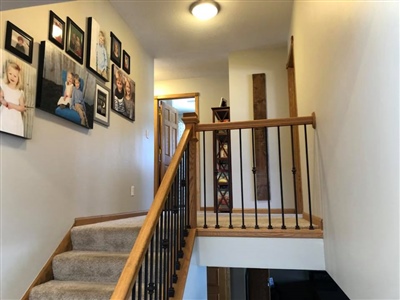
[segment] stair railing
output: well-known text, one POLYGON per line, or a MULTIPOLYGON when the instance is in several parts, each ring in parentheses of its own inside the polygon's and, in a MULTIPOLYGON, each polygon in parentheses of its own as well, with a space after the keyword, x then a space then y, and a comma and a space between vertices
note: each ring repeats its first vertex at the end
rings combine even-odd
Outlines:
MULTIPOLYGON (((216 235, 216 231, 206 233, 210 225, 226 236, 236 236, 239 232, 232 229, 247 229, 250 223, 254 230, 262 229, 275 229, 271 221, 274 217, 275 225, 279 221, 275 215, 279 214, 281 219, 279 226, 280 231, 288 229, 285 218, 285 214, 290 214, 296 219, 292 229, 300 230, 299 215, 307 216, 309 222, 307 230, 314 230, 309 173, 307 125, 316 129, 316 120, 314 112, 311 116, 232 122, 224 122, 204 124, 197 124, 196 129, 200 136, 201 144, 202 176, 201 189, 202 193, 201 210, 202 223, 200 226, 205 230, 199 230, 198 235, 216 235), (271 196, 266 195, 270 198, 257 199, 257 174, 265 175, 268 179, 272 173, 275 177, 275 185, 268 188, 268 194, 274 189, 274 203, 275 207, 271 208, 271 196), (213 138, 222 135, 229 135, 229 154, 232 160, 228 167, 224 166, 227 154, 220 155, 221 149, 212 149, 226 141, 215 143, 211 142, 213 138), (274 168, 257 165, 255 148, 260 145, 264 146, 263 153, 268 158, 268 153, 274 151, 275 160, 269 162, 274 164, 274 168), (303 191, 300 176, 301 169, 300 158, 303 162, 306 191, 303 191), (233 215, 239 215, 242 224, 233 224, 233 215), (302 197, 309 199, 304 207, 309 213, 303 213, 302 197), (299 129, 305 129, 300 143, 299 129), (257 142, 255 136, 260 132, 257 142), (248 151, 244 155, 243 147, 248 151), (224 177, 224 181, 219 181, 220 177, 224 177), (224 191, 229 186, 229 192, 224 191), (262 218, 263 226, 259 224, 262 218), (223 227, 221 220, 224 216, 223 227), (219 188, 223 191, 218 194, 219 188), (282 178, 285 172, 284 181, 282 178), (281 155, 285 151, 285 156, 281 155), (223 204, 221 209, 221 200, 223 204)), ((302 232, 306 237, 310 234, 302 232)))
MULTIPOLYGON (((190 243, 194 244, 194 233, 196 225, 195 179, 196 169, 196 134, 194 128, 198 120, 196 114, 185 114, 184 120, 186 126, 174 155, 160 185, 125 265, 111 298, 115 300, 128 299, 152 299, 157 300, 175 297, 175 286, 180 278, 179 297, 183 294, 183 290, 186 274, 179 278, 178 274, 181 267, 181 260, 184 255, 190 256, 192 252, 184 251, 185 246, 191 249, 192 245, 185 245, 188 238, 190 243)), ((188 268, 188 257, 184 258, 188 268)))

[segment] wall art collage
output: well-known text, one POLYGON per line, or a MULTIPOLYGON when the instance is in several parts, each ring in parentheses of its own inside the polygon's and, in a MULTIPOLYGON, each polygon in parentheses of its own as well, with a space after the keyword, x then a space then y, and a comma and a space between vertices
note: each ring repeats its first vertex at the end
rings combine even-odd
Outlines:
POLYGON ((130 56, 122 47, 122 43, 113 32, 107 32, 98 21, 91 17, 87 19, 86 41, 84 32, 71 18, 67 17, 66 22, 50 10, 48 41, 41 41, 39 48, 39 57, 37 70, 32 66, 34 41, 33 37, 8 20, 6 28, 5 50, 0 49, 1 65, 0 92, 0 131, 28 139, 32 138, 34 113, 34 109, 37 108, 88 129, 93 129, 93 123, 96 122, 105 126, 110 126, 110 113, 111 109, 117 114, 132 122, 135 120, 135 83, 130 77, 130 56), (104 84, 111 81, 111 90, 104 84), (82 65, 86 57, 86 68, 82 65), (86 54, 84 52, 86 42, 86 54))

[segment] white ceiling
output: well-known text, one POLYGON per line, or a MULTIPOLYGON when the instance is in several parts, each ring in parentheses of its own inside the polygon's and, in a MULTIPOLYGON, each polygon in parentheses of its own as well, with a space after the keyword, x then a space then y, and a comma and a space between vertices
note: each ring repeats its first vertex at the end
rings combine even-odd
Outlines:
MULTIPOLYGON (((228 75, 228 54, 236 51, 271 48, 287 44, 289 33, 293 0, 218 0, 221 7, 220 13, 213 19, 206 21, 199 21, 190 14, 189 7, 193 1, 181 0, 109 0, 111 4, 122 17, 135 34, 139 41, 144 47, 155 59, 155 80, 162 80, 228 75)), ((30 6, 70 1, 68 0, 1 0, 0 10, 4 10, 30 6)))
POLYGON ((263 49, 286 45, 288 40, 293 0, 220 0, 221 12, 214 18, 207 21, 199 21, 189 13, 189 6, 194 1, 178 0, 109 0, 113 6, 132 29, 136 36, 144 47, 155 59, 155 80, 163 80, 224 75, 228 73, 228 54, 235 51, 255 49, 263 49))

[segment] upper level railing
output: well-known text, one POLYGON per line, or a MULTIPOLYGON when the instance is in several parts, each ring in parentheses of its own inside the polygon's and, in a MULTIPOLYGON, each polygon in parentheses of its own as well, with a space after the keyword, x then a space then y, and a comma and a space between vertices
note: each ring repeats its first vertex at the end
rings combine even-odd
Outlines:
MULTIPOLYGON (((192 247, 195 233, 198 223, 197 218, 198 210, 202 204, 203 215, 202 226, 206 230, 211 222, 220 231, 223 226, 219 217, 220 212, 215 209, 215 196, 212 182, 215 178, 216 167, 212 156, 215 151, 205 136, 224 129, 238 138, 232 140, 234 157, 232 175, 236 174, 234 181, 233 192, 239 195, 235 203, 231 202, 228 213, 224 213, 228 218, 227 230, 235 231, 235 226, 232 222, 232 215, 238 212, 241 217, 240 229, 248 228, 249 217, 246 215, 250 212, 255 231, 263 228, 263 221, 266 221, 265 229, 269 230, 274 229, 272 213, 279 211, 281 215, 278 230, 287 230, 285 215, 287 205, 295 217, 294 230, 300 230, 298 217, 299 211, 296 200, 298 163, 294 156, 294 143, 296 132, 300 126, 304 126, 304 139, 301 143, 304 147, 304 159, 306 163, 309 220, 308 231, 313 229, 311 194, 309 180, 307 126, 316 127, 315 115, 305 117, 208 124, 198 124, 198 119, 195 113, 184 114, 183 120, 186 126, 175 153, 159 188, 118 282, 111 299, 118 300, 130 298, 135 299, 182 299, 185 281, 185 273, 180 277, 181 259, 185 253, 184 248, 192 247), (278 186, 271 189, 271 199, 262 202, 268 207, 264 208, 258 207, 259 199, 255 199, 255 185, 248 183, 256 180, 254 176, 257 172, 257 166, 254 159, 254 131, 261 128, 265 133, 266 151, 273 152, 273 146, 277 162, 271 164, 265 172, 273 173, 272 180, 278 178, 278 186), (287 186, 288 177, 286 168, 291 172, 293 187, 287 186), (286 189, 295 194, 289 199, 292 203, 284 199, 286 189), (209 207, 215 213, 211 219, 206 213, 209 207), (200 137, 201 150, 198 152, 198 137, 200 137), (272 138, 272 130, 276 131, 276 138, 272 138), (246 201, 251 203, 254 207, 248 207, 246 201), (176 289, 176 283, 184 285, 176 289), (283 133, 283 128, 288 128, 288 132, 283 133), (190 243, 186 243, 187 237, 191 238, 190 243), (270 207, 276 204, 280 207, 270 207)), ((186 264, 191 258, 185 257, 186 264)), ((187 255, 191 255, 190 250, 187 255)))

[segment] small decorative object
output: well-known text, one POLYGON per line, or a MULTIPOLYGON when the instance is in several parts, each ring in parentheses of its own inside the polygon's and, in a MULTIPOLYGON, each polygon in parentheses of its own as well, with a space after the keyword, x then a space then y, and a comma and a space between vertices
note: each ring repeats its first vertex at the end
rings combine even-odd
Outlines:
POLYGON ((95 103, 95 109, 94 120, 98 122, 107 126, 109 126, 110 114, 110 107, 111 93, 109 89, 103 85, 98 83, 96 86, 95 103))
POLYGON ((110 34, 111 40, 111 60, 119 67, 121 67, 121 51, 122 45, 119 39, 111 32, 110 34))
POLYGON ((7 21, 6 36, 5 45, 5 49, 9 50, 12 53, 23 59, 29 63, 32 63, 33 49, 33 45, 34 39, 29 35, 20 29, 9 21, 7 21))
POLYGON ((227 107, 228 105, 228 100, 224 99, 226 98, 221 97, 220 103, 220 107, 227 107))
POLYGON ((124 49, 123 51, 123 70, 128 74, 130 74, 130 56, 124 49))
POLYGON ((82 29, 68 17, 67 18, 67 37, 66 52, 78 62, 81 64, 83 63, 83 59, 84 39, 84 33, 82 29))
POLYGON ((92 71, 99 77, 103 80, 107 82, 109 81, 109 71, 108 44, 106 40, 105 32, 100 25, 95 19, 90 17, 88 20, 88 39, 87 50, 86 67, 92 71))
POLYGON ((112 71, 112 101, 111 108, 117 113, 125 117, 131 121, 135 121, 135 82, 126 75, 123 70, 114 65, 113 64, 112 71))
POLYGON ((54 12, 50 10, 49 28, 49 32, 48 39, 51 41, 62 50, 64 49, 65 33, 65 22, 58 17, 54 12))
POLYGON ((42 110, 82 126, 89 129, 93 128, 94 110, 94 105, 97 81, 95 76, 90 73, 76 63, 51 43, 47 43, 43 41, 40 46, 39 55, 39 64, 38 69, 36 106, 42 110))
POLYGON ((0 70, 2 70, 1 76, 3 79, 0 84, 0 131, 29 139, 32 137, 35 102, 36 84, 37 73, 35 68, 13 55, 8 53, 0 48, 0 70), (10 79, 9 76, 17 76, 17 81, 10 79))

